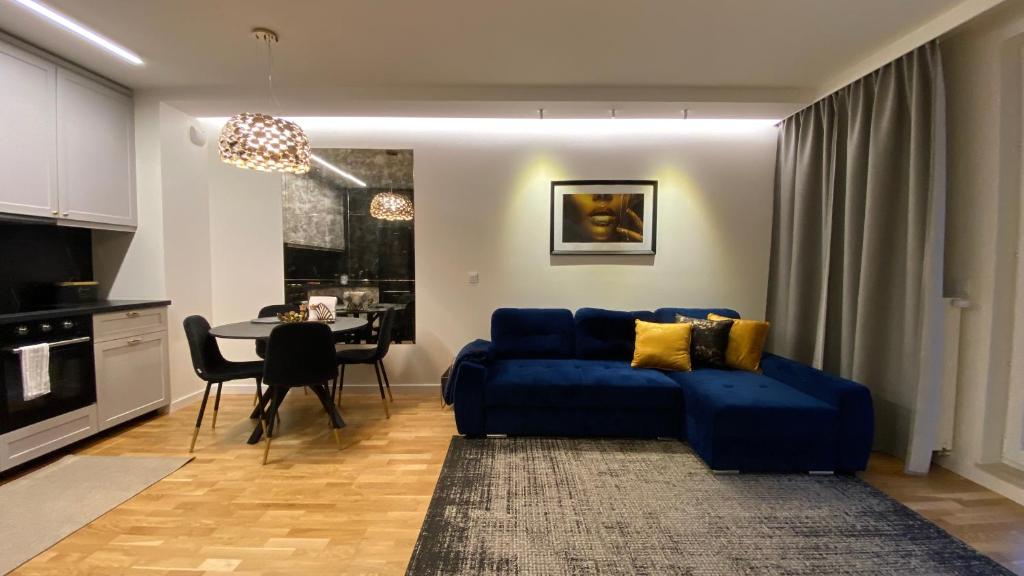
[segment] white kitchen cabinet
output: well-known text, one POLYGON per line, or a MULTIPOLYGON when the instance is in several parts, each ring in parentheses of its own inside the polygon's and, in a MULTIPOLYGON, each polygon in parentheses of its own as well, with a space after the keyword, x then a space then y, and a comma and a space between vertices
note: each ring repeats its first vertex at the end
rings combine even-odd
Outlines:
POLYGON ((0 136, 0 212, 52 218, 58 215, 57 139, 56 132, 56 65, 17 47, 0 43, 0 136))
POLYGON ((58 449, 93 435, 97 432, 97 417, 95 404, 85 407, 0 435, 0 471, 20 465, 58 449))
MULTIPOLYGON (((94 345, 97 397, 98 428, 103 430, 149 412, 166 407, 170 404, 169 391, 168 335, 165 325, 155 326, 151 325, 139 326, 138 333, 127 335, 120 331, 122 337, 114 339, 101 339, 98 335, 94 345)), ((107 319, 125 316, 127 312, 114 312, 94 315, 94 327, 107 323, 107 319)))
POLYGON ((61 225, 133 231, 137 225, 134 142, 134 103, 129 91, 0 32, 0 213, 47 218, 61 225))
POLYGON ((93 326, 94 340, 99 342, 165 330, 167 325, 167 307, 159 306, 96 314, 94 316, 93 326))
POLYGON ((134 169, 134 151, 133 102, 131 98, 100 83, 65 69, 57 68, 57 151, 59 210, 61 220, 131 227, 137 224, 134 169))

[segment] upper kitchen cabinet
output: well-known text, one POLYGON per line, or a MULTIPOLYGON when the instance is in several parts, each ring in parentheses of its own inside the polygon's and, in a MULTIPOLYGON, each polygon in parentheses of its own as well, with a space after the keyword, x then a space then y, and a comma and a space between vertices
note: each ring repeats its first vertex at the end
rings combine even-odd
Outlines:
POLYGON ((0 212, 22 215, 54 218, 58 216, 58 198, 56 112, 56 65, 20 49, 0 43, 0 132, 0 212))
POLYGON ((60 219, 70 221, 128 227, 133 227, 137 224, 134 170, 134 153, 133 102, 131 98, 95 81, 61 68, 57 72, 57 156, 60 219))
POLYGON ((0 33, 0 213, 51 219, 62 225, 132 231, 137 224, 134 166, 134 107, 130 92, 83 71, 59 59, 0 33))

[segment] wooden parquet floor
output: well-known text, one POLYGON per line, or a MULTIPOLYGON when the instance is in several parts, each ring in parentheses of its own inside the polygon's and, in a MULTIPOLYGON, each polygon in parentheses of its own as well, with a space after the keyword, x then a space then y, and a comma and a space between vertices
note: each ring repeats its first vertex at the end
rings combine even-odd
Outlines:
MULTIPOLYGON (((250 430, 251 397, 224 396, 216 431, 209 429, 209 414, 197 443, 194 461, 69 537, 15 571, 16 575, 210 575, 257 576, 338 574, 403 575, 455 428, 451 411, 441 409, 436 389, 396 388, 391 420, 386 420, 376 390, 345 390, 342 414, 349 426, 342 431, 343 449, 338 451, 315 397, 293 392, 282 408, 283 427, 273 444, 268 465, 260 466, 262 447, 243 443, 250 430)), ((957 536, 1019 572, 1024 574, 1024 508, 941 468, 924 478, 902 476, 898 460, 876 455, 864 478, 957 536)), ((111 455, 170 455, 187 453, 197 405, 168 415, 152 417, 115 430, 72 450, 77 453, 111 455)))
POLYGON ((903 462, 895 458, 877 453, 872 456, 867 472, 862 475, 863 479, 967 543, 1019 574, 1024 574, 1024 507, 998 494, 935 464, 927 476, 907 476, 902 473, 903 462))
MULTIPOLYGON (((391 419, 386 421, 377 390, 346 389, 341 406, 348 427, 342 430, 343 449, 339 451, 316 397, 293 390, 281 408, 282 426, 272 445, 269 464, 261 466, 262 446, 244 444, 253 427, 247 416, 252 407, 250 396, 224 396, 216 430, 209 428, 212 413, 208 411, 191 463, 48 550, 14 572, 19 575, 127 574, 136 575, 230 574, 235 575, 403 574, 419 531, 455 427, 451 410, 442 411, 437 390, 396 389, 391 419)), ((198 405, 163 416, 150 418, 74 450, 83 454, 114 455, 186 454, 198 405)))

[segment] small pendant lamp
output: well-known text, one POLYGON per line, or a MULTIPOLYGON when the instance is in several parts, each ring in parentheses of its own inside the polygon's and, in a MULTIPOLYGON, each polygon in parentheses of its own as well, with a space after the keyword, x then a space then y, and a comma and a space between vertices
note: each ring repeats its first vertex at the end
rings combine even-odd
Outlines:
POLYGON ((414 219, 414 210, 412 201, 406 196, 389 191, 376 194, 371 201, 370 206, 370 213, 372 217, 379 219, 391 221, 409 221, 414 219))

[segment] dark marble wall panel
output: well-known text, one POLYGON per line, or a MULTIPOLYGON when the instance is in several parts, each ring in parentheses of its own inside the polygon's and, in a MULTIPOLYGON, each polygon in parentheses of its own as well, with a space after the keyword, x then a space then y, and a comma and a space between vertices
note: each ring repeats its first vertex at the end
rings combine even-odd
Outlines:
POLYGON ((355 277, 379 280, 386 279, 415 279, 413 222, 380 220, 371 216, 368 212, 369 201, 377 193, 392 190, 407 196, 415 201, 412 189, 349 189, 349 240, 355 249, 348 251, 349 271, 355 277))
POLYGON ((348 273, 348 256, 347 251, 326 250, 305 248, 286 244, 284 251, 285 277, 289 279, 309 279, 332 280, 337 279, 340 275, 348 273))
POLYGON ((52 303, 51 285, 56 282, 93 280, 91 231, 83 229, 31 224, 0 223, 0 313, 8 313, 52 303))
POLYGON ((345 188, 316 172, 308 176, 286 175, 283 180, 282 205, 284 242, 290 245, 341 250, 345 248, 345 188))
MULTIPOLYGON (((413 150, 363 149, 334 149, 316 148, 311 151, 319 157, 365 182, 368 188, 413 188, 413 150)), ((341 181, 343 186, 352 186, 344 178, 314 163, 310 174, 322 173, 326 177, 341 181)))
POLYGON ((378 192, 392 191, 406 195, 415 202, 413 186, 413 150, 313 149, 314 154, 367 183, 367 187, 358 187, 344 177, 314 165, 314 169, 304 176, 285 176, 284 209, 286 294, 291 301, 305 299, 311 291, 321 291, 340 286, 339 279, 343 275, 349 278, 349 287, 368 286, 380 291, 380 302, 405 304, 409 307, 397 318, 396 341, 413 341, 415 333, 415 269, 414 222, 395 222, 376 219, 369 214, 370 201, 378 192), (328 206, 313 217, 309 206, 328 206), (331 246, 329 250, 308 248, 311 246, 331 246), (336 222, 340 213, 343 222, 336 222), (340 243, 335 236, 341 233, 340 243))

